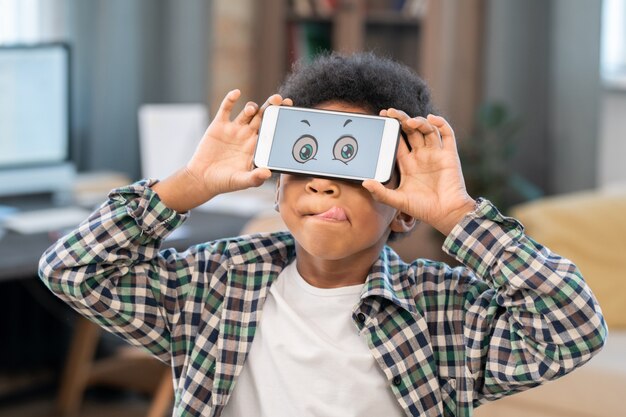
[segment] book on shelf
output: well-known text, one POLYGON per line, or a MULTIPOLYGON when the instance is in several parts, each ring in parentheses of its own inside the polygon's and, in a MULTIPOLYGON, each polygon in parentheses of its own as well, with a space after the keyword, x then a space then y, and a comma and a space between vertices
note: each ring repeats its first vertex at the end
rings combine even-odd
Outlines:
POLYGON ((428 0, 367 0, 366 7, 368 12, 379 13, 394 12, 410 16, 423 16, 427 6, 428 0))
POLYGON ((405 7, 405 3, 409 0, 366 0, 366 8, 369 12, 373 12, 400 11, 405 7))
MULTIPOLYGON (((422 16, 425 14, 429 0, 365 0, 365 9, 370 13, 384 13, 393 12, 411 16, 422 16)), ((343 0, 291 0, 290 4, 291 10, 295 16, 306 18, 313 17, 330 18, 337 12, 338 8, 343 0)))
POLYGON ((288 28, 288 60, 289 66, 301 59, 305 61, 310 61, 317 55, 323 52, 332 50, 332 43, 330 29, 327 24, 320 22, 313 22, 295 23, 291 22, 288 28))
POLYGON ((411 16, 422 17, 426 15, 428 4, 428 0, 406 0, 406 1, 402 9, 403 12, 411 16))
POLYGON ((314 11, 313 6, 311 0, 292 0, 291 5, 291 9, 296 16, 303 17, 309 17, 314 15, 314 11))
POLYGON ((299 17, 318 17, 327 18, 331 17, 338 7, 339 1, 337 0, 291 0, 291 9, 294 14, 299 17))
POLYGON ((339 0, 314 0, 315 9, 317 16, 326 17, 330 17, 336 11, 338 4, 339 0))

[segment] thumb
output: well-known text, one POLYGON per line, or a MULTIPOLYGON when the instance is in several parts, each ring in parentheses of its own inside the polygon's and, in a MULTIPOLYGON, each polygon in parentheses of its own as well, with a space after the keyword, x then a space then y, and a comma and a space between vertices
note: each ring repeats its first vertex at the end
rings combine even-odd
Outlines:
POLYGON ((375 200, 393 207, 400 210, 403 210, 403 206, 404 200, 401 193, 395 190, 390 189, 385 187, 379 182, 372 180, 365 180, 362 184, 363 187, 367 189, 375 200))
POLYGON ((266 168, 256 168, 251 171, 247 172, 240 173, 237 177, 238 188, 243 189, 253 187, 257 187, 263 184, 266 180, 270 178, 272 174, 270 170, 266 168))

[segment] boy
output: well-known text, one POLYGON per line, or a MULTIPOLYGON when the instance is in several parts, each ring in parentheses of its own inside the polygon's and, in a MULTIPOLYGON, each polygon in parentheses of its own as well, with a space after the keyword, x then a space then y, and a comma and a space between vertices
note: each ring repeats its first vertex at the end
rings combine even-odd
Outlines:
POLYGON ((231 121, 231 111, 240 94, 236 89, 228 93, 188 165, 164 181, 146 180, 111 192, 109 200, 82 225, 48 250, 41 259, 40 275, 49 288, 83 314, 133 343, 143 346, 172 367, 175 392, 174 416, 470 416, 475 406, 562 376, 588 360, 603 345, 607 331, 599 306, 574 265, 526 237, 519 222, 501 215, 487 200, 473 200, 466 192, 452 129, 444 119, 433 115, 429 95, 423 82, 403 65, 365 53, 347 57, 328 55, 295 70, 280 91, 259 108, 251 102, 231 121), (183 222, 187 211, 217 195, 262 184, 272 173, 250 166, 262 112, 269 103, 376 114, 399 119, 408 142, 400 144, 397 157, 399 171, 388 186, 369 180, 359 184, 313 177, 281 175, 277 188, 277 207, 290 232, 247 236, 196 245, 183 253, 159 249, 164 237, 183 222), (421 259, 405 265, 385 242, 411 230, 417 220, 427 222, 447 236, 444 249, 465 265, 457 268, 421 259))

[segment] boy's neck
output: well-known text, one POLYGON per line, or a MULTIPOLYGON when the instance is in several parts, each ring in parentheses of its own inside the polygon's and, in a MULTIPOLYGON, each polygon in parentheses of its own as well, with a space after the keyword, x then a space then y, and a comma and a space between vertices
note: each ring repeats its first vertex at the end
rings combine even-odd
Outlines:
POLYGON ((365 283, 368 274, 372 266, 379 256, 380 251, 382 247, 354 254, 349 257, 335 260, 323 259, 312 255, 305 250, 300 246, 296 244, 296 251, 297 255, 296 259, 298 272, 306 282, 315 287, 322 288, 337 288, 361 284, 365 283))

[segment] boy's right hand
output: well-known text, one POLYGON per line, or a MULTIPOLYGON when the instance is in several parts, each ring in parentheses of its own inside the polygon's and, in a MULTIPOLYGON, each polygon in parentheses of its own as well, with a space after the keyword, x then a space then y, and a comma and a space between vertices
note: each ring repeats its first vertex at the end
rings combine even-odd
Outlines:
POLYGON ((254 102, 248 102, 237 116, 231 121, 231 112, 241 93, 237 90, 232 90, 226 95, 191 159, 184 168, 153 186, 153 190, 157 193, 165 205, 179 212, 185 212, 204 203, 219 194, 260 186, 271 176, 271 172, 264 168, 253 169, 253 155, 263 112, 268 105, 291 105, 291 99, 284 99, 277 94, 270 97, 260 109, 254 102))

